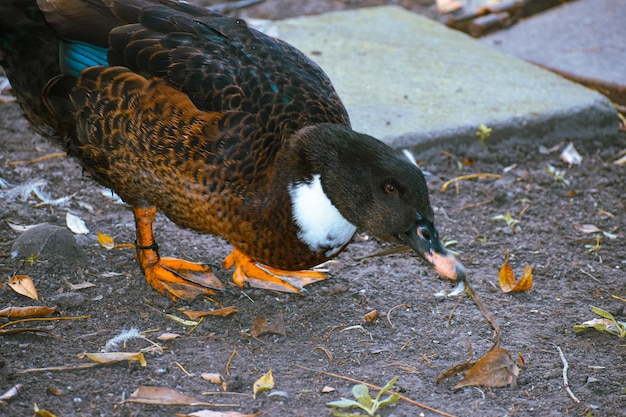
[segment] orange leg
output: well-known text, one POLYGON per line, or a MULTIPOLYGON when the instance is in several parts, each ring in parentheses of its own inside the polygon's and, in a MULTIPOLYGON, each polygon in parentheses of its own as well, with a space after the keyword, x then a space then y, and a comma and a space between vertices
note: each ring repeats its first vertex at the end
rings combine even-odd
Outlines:
POLYGON ((225 258, 222 264, 224 269, 229 269, 234 266, 233 280, 239 287, 250 287, 280 291, 284 292, 297 293, 303 291, 303 287, 309 284, 326 279, 327 275, 322 272, 313 270, 293 271, 282 270, 263 265, 254 261, 248 256, 235 247, 232 253, 225 258))
POLYGON ((160 258, 157 245, 154 239, 152 226, 156 216, 156 207, 133 207, 136 226, 136 258, 137 262, 144 272, 147 282, 157 291, 175 301, 182 299, 190 302, 199 295, 211 295, 218 291, 223 290, 224 286, 213 274, 210 266, 186 261, 174 258, 160 258))

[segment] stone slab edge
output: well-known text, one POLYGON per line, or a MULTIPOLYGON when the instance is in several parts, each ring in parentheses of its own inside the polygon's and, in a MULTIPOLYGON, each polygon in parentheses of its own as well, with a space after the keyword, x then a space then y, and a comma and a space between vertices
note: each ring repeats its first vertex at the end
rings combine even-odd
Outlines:
POLYGON ((619 121, 616 111, 606 97, 552 73, 483 45, 466 35, 395 6, 384 6, 302 17, 265 23, 260 29, 297 47, 319 64, 330 77, 348 110, 355 130, 370 134, 397 148, 402 147, 418 149, 451 143, 470 143, 476 140, 476 130, 482 123, 494 129, 489 142, 508 140, 550 143, 563 140, 588 139, 615 135, 619 121))

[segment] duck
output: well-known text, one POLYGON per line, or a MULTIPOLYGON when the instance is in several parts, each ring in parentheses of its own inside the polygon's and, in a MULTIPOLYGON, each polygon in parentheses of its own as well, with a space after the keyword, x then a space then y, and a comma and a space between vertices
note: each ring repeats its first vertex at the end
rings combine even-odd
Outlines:
POLYGON ((409 246, 441 275, 457 282, 466 279, 462 263, 442 244, 435 224, 426 179, 417 165, 376 138, 353 130, 347 112, 330 79, 318 65, 290 44, 249 27, 245 21, 177 0, 4 0, 0 6, 0 65, 4 68, 23 113, 36 131, 59 144, 96 182, 118 194, 132 208, 136 229, 135 257, 150 287, 174 301, 191 301, 201 295, 211 295, 226 290, 209 265, 161 256, 153 229, 158 210, 181 227, 222 237, 234 247, 221 264, 224 269, 234 268, 232 281, 239 286, 295 293, 307 292, 305 287, 329 276, 315 267, 339 255, 360 229, 385 241, 409 246))

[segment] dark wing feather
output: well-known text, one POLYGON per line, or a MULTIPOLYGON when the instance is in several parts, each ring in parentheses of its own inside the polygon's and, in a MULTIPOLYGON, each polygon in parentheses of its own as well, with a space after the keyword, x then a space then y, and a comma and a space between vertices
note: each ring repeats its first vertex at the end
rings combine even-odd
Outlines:
POLYGON ((319 123, 334 123, 349 124, 348 116, 329 79, 319 67, 299 51, 287 44, 248 27, 243 20, 230 18, 190 4, 163 0, 157 5, 140 0, 48 0, 56 4, 55 16, 69 5, 82 5, 86 13, 78 19, 75 12, 64 20, 46 17, 62 36, 76 40, 102 42, 102 35, 91 35, 84 27, 91 26, 108 32, 109 64, 125 66, 145 76, 163 78, 172 86, 186 93, 198 108, 205 111, 242 111, 257 114, 257 121, 268 133, 279 129, 283 138, 303 126, 319 123), (79 27, 72 27, 69 18, 74 18, 79 27), (109 10, 103 11, 103 4, 109 10))

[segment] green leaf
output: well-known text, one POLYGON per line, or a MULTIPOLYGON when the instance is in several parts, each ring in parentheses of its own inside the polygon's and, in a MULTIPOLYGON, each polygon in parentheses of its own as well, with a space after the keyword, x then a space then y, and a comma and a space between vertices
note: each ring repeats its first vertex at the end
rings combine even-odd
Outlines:
POLYGON ((325 405, 332 407, 341 408, 360 407, 360 404, 353 400, 345 398, 342 397, 340 400, 337 400, 329 402, 325 405))
POLYGON ((379 402, 379 407, 388 406, 393 404, 394 405, 398 403, 399 398, 399 394, 395 393, 394 393, 383 400, 379 402))
POLYGON ((377 402, 381 397, 395 385, 399 378, 399 376, 395 376, 397 377, 392 378, 380 391, 376 396, 376 398, 377 402))
POLYGON ((394 393, 383 400, 379 401, 382 395, 389 391, 395 384, 400 377, 395 377, 390 381, 379 391, 374 399, 371 398, 369 391, 366 385, 360 384, 353 386, 352 393, 357 401, 345 398, 325 404, 330 407, 335 407, 332 411, 333 416, 338 417, 357 417, 363 415, 356 413, 350 413, 341 409, 356 407, 366 412, 369 417, 378 416, 377 412, 381 406, 395 405, 399 399, 399 395, 394 393))
POLYGON ((356 400, 365 407, 366 411, 371 410, 372 406, 372 399, 369 393, 367 386, 361 384, 355 385, 352 389, 352 393, 356 400))
POLYGON ((596 307, 593 307, 592 305, 591 309, 594 313, 602 317, 615 321, 614 316, 610 313, 606 311, 596 307))
POLYGON ((591 306, 592 312, 602 317, 602 319, 593 319, 585 322, 580 325, 574 325, 573 328, 576 333, 592 328, 599 331, 603 331, 617 336, 621 338, 626 338, 626 322, 617 321, 611 313, 596 307, 591 306))

